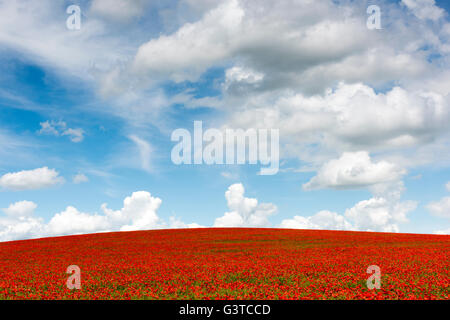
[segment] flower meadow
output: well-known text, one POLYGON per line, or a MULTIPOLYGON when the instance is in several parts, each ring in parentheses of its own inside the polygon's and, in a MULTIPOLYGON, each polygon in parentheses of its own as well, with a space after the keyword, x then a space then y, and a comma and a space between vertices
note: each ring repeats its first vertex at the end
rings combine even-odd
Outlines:
POLYGON ((450 236, 331 231, 264 229, 190 229, 186 230, 166 230, 108 233, 50 238, 0 243, 0 299, 222 299, 425 299, 450 299, 449 275, 450 236), (65 284, 70 275, 65 272, 69 265, 78 265, 81 271, 81 290, 69 290, 65 284), (370 275, 366 271, 369 265, 378 265, 381 271, 381 288, 369 290, 366 282, 370 275))

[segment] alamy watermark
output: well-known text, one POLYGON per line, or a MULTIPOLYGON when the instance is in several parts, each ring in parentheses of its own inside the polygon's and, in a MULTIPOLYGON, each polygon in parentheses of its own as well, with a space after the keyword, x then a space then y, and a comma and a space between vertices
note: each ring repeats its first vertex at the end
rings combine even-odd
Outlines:
POLYGON ((366 23, 368 29, 370 30, 374 30, 374 29, 378 30, 382 29, 381 24, 381 10, 379 6, 375 5, 370 5, 367 9, 367 13, 369 16, 366 23))
POLYGON ((66 27, 70 30, 80 30, 81 28, 81 8, 77 5, 71 5, 67 7, 66 12, 66 13, 70 15, 67 19, 66 22, 66 27))
POLYGON ((367 280, 366 282, 368 289, 372 290, 373 289, 380 289, 381 287, 381 271, 379 266, 375 265, 372 265, 367 268, 366 272, 371 275, 367 280))
POLYGON ((245 164, 256 165, 259 163, 262 166, 260 170, 260 175, 275 175, 279 169, 279 129, 249 129, 245 131, 242 129, 228 129, 222 130, 211 128, 203 131, 203 125, 202 121, 194 121, 194 125, 193 136, 189 130, 181 128, 174 130, 171 136, 171 140, 178 143, 172 148, 171 159, 174 164, 199 165, 203 164, 210 165, 232 165, 236 164, 241 165, 245 164))
POLYGON ((71 290, 75 289, 80 290, 81 288, 81 271, 79 266, 75 265, 71 265, 66 269, 66 273, 70 275, 66 282, 66 285, 69 290, 71 290))

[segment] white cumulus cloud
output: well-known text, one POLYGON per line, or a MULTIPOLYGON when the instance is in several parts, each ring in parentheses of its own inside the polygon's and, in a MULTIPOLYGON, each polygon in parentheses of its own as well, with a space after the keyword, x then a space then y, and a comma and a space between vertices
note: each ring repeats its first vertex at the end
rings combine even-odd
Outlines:
POLYGON ((396 87, 385 93, 376 93, 373 88, 361 83, 351 84, 341 83, 334 90, 330 90, 324 95, 307 96, 301 93, 293 94, 289 92, 271 98, 265 94, 258 95, 243 103, 242 107, 234 111, 228 122, 228 126, 240 128, 253 128, 263 125, 269 128, 280 128, 281 141, 285 156, 295 156, 306 162, 314 162, 316 153, 326 159, 331 155, 364 150, 368 152, 391 151, 403 148, 412 148, 428 144, 447 132, 450 119, 450 110, 448 106, 448 97, 432 92, 412 92, 396 87))
POLYGON ((229 187, 225 194, 229 211, 224 214, 224 216, 217 218, 214 223, 214 227, 265 227, 269 226, 268 217, 272 215, 277 211, 277 207, 270 203, 258 203, 258 200, 254 198, 248 198, 244 196, 245 190, 243 185, 239 183, 240 184, 234 184, 229 187))
POLYGON ((167 228, 200 228, 204 227, 196 223, 186 223, 174 217, 170 217, 169 224, 160 218, 157 212, 162 202, 161 198, 153 197, 149 192, 143 191, 138 191, 125 198, 123 202, 123 207, 119 210, 113 210, 108 208, 106 204, 101 205, 102 214, 96 213, 85 213, 72 206, 68 206, 64 211, 56 213, 47 224, 40 218, 34 217, 34 211, 38 205, 30 201, 22 201, 11 204, 8 208, 2 209, 6 216, 0 216, 0 241, 5 241, 43 237, 82 234, 103 232, 145 230, 167 228))
POLYGON ((41 237, 44 231, 43 228, 43 223, 42 219, 38 218, 30 217, 12 218, 8 218, 0 217, 0 241, 7 241, 28 239, 41 237))
POLYGON ((15 191, 30 190, 34 190, 38 189, 47 188, 64 182, 64 180, 55 169, 50 169, 46 167, 36 169, 32 170, 25 170, 17 172, 4 174, 4 175, 0 177, 0 187, 6 189, 15 191))
POLYGON ((154 77, 169 76, 174 80, 178 81, 187 79, 194 80, 206 69, 219 61, 228 57, 232 49, 231 42, 238 33, 240 29, 240 25, 244 12, 236 0, 231 1, 227 1, 217 8, 207 13, 202 20, 192 24, 187 24, 182 27, 175 33, 169 36, 163 36, 152 40, 142 45, 139 49, 134 60, 133 67, 135 71, 140 73, 144 72, 150 74, 154 77))
POLYGON ((397 181, 406 173, 404 169, 386 161, 372 162, 368 152, 363 151, 359 152, 346 152, 338 159, 331 160, 326 163, 318 170, 317 175, 313 177, 310 181, 303 185, 304 190, 310 190, 326 188, 343 189, 366 187, 382 183, 397 181))
POLYGON ((345 211, 345 216, 352 221, 356 229, 366 231, 398 232, 399 232, 398 223, 403 223, 408 221, 406 216, 411 211, 415 210, 417 206, 417 203, 413 201, 397 202, 393 202, 388 199, 380 197, 375 197, 368 200, 360 201, 353 207, 345 211))
POLYGON ((300 216, 295 216, 291 219, 286 219, 281 222, 280 226, 281 228, 298 229, 306 229, 329 230, 353 230, 352 226, 343 216, 338 214, 334 212, 326 211, 321 211, 316 214, 312 216, 308 217, 300 216))
POLYGON ((38 207, 33 201, 20 201, 12 204, 7 208, 2 209, 6 216, 0 216, 0 241, 18 240, 22 239, 39 237, 43 230, 43 223, 42 219, 34 217, 34 210, 38 207))
POLYGON ((55 215, 46 226, 46 233, 49 235, 58 235, 81 234, 96 232, 106 231, 110 230, 110 224, 107 217, 99 215, 93 215, 86 213, 79 212, 76 208, 69 206, 66 210, 55 215))
POLYGON ((3 209, 3 212, 7 215, 11 217, 23 217, 32 216, 37 206, 34 202, 30 201, 20 201, 10 205, 8 208, 3 209))
MULTIPOLYGON (((445 197, 444 197, 438 201, 430 202, 429 204, 425 205, 429 212, 436 216, 444 218, 450 218, 450 197, 449 196, 445 197)), ((445 186, 448 191, 450 191, 450 182, 448 182, 445 186)))
POLYGON ((446 218, 450 218, 450 197, 445 197, 441 199, 441 200, 429 203, 426 207, 431 213, 437 216, 446 218))
POLYGON ((191 223, 187 224, 175 217, 170 217, 169 222, 169 227, 175 229, 184 229, 201 228, 205 228, 205 227, 196 223, 191 223))
POLYGON ((113 225, 120 226, 119 230, 123 231, 140 230, 160 228, 164 225, 157 214, 157 212, 162 202, 161 198, 152 197, 150 193, 145 191, 138 191, 140 192, 135 192, 130 196, 125 198, 123 208, 115 211, 108 208, 106 204, 102 204, 102 209, 113 225))

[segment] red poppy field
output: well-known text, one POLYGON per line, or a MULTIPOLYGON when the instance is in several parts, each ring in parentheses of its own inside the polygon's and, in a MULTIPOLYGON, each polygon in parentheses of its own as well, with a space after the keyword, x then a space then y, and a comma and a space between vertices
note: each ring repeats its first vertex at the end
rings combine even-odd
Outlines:
POLYGON ((450 236, 298 230, 260 229, 192 229, 188 230, 167 230, 97 234, 0 243, 0 299, 450 299, 450 258, 450 236), (81 271, 81 290, 69 290, 65 284, 70 275, 65 272, 69 265, 78 265, 81 271), (378 265, 381 271, 381 288, 369 290, 365 281, 372 275, 365 273, 369 265, 378 265))

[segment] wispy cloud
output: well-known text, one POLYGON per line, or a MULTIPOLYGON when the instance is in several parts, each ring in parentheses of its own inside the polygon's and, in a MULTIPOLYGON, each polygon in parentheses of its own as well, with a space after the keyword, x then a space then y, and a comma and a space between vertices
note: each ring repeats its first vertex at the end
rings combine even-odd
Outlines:
POLYGON ((152 148, 150 144, 146 141, 140 138, 135 135, 131 135, 130 134, 129 139, 133 141, 137 147, 139 152, 141 163, 141 165, 142 169, 148 172, 152 172, 151 158, 152 152, 152 148))

